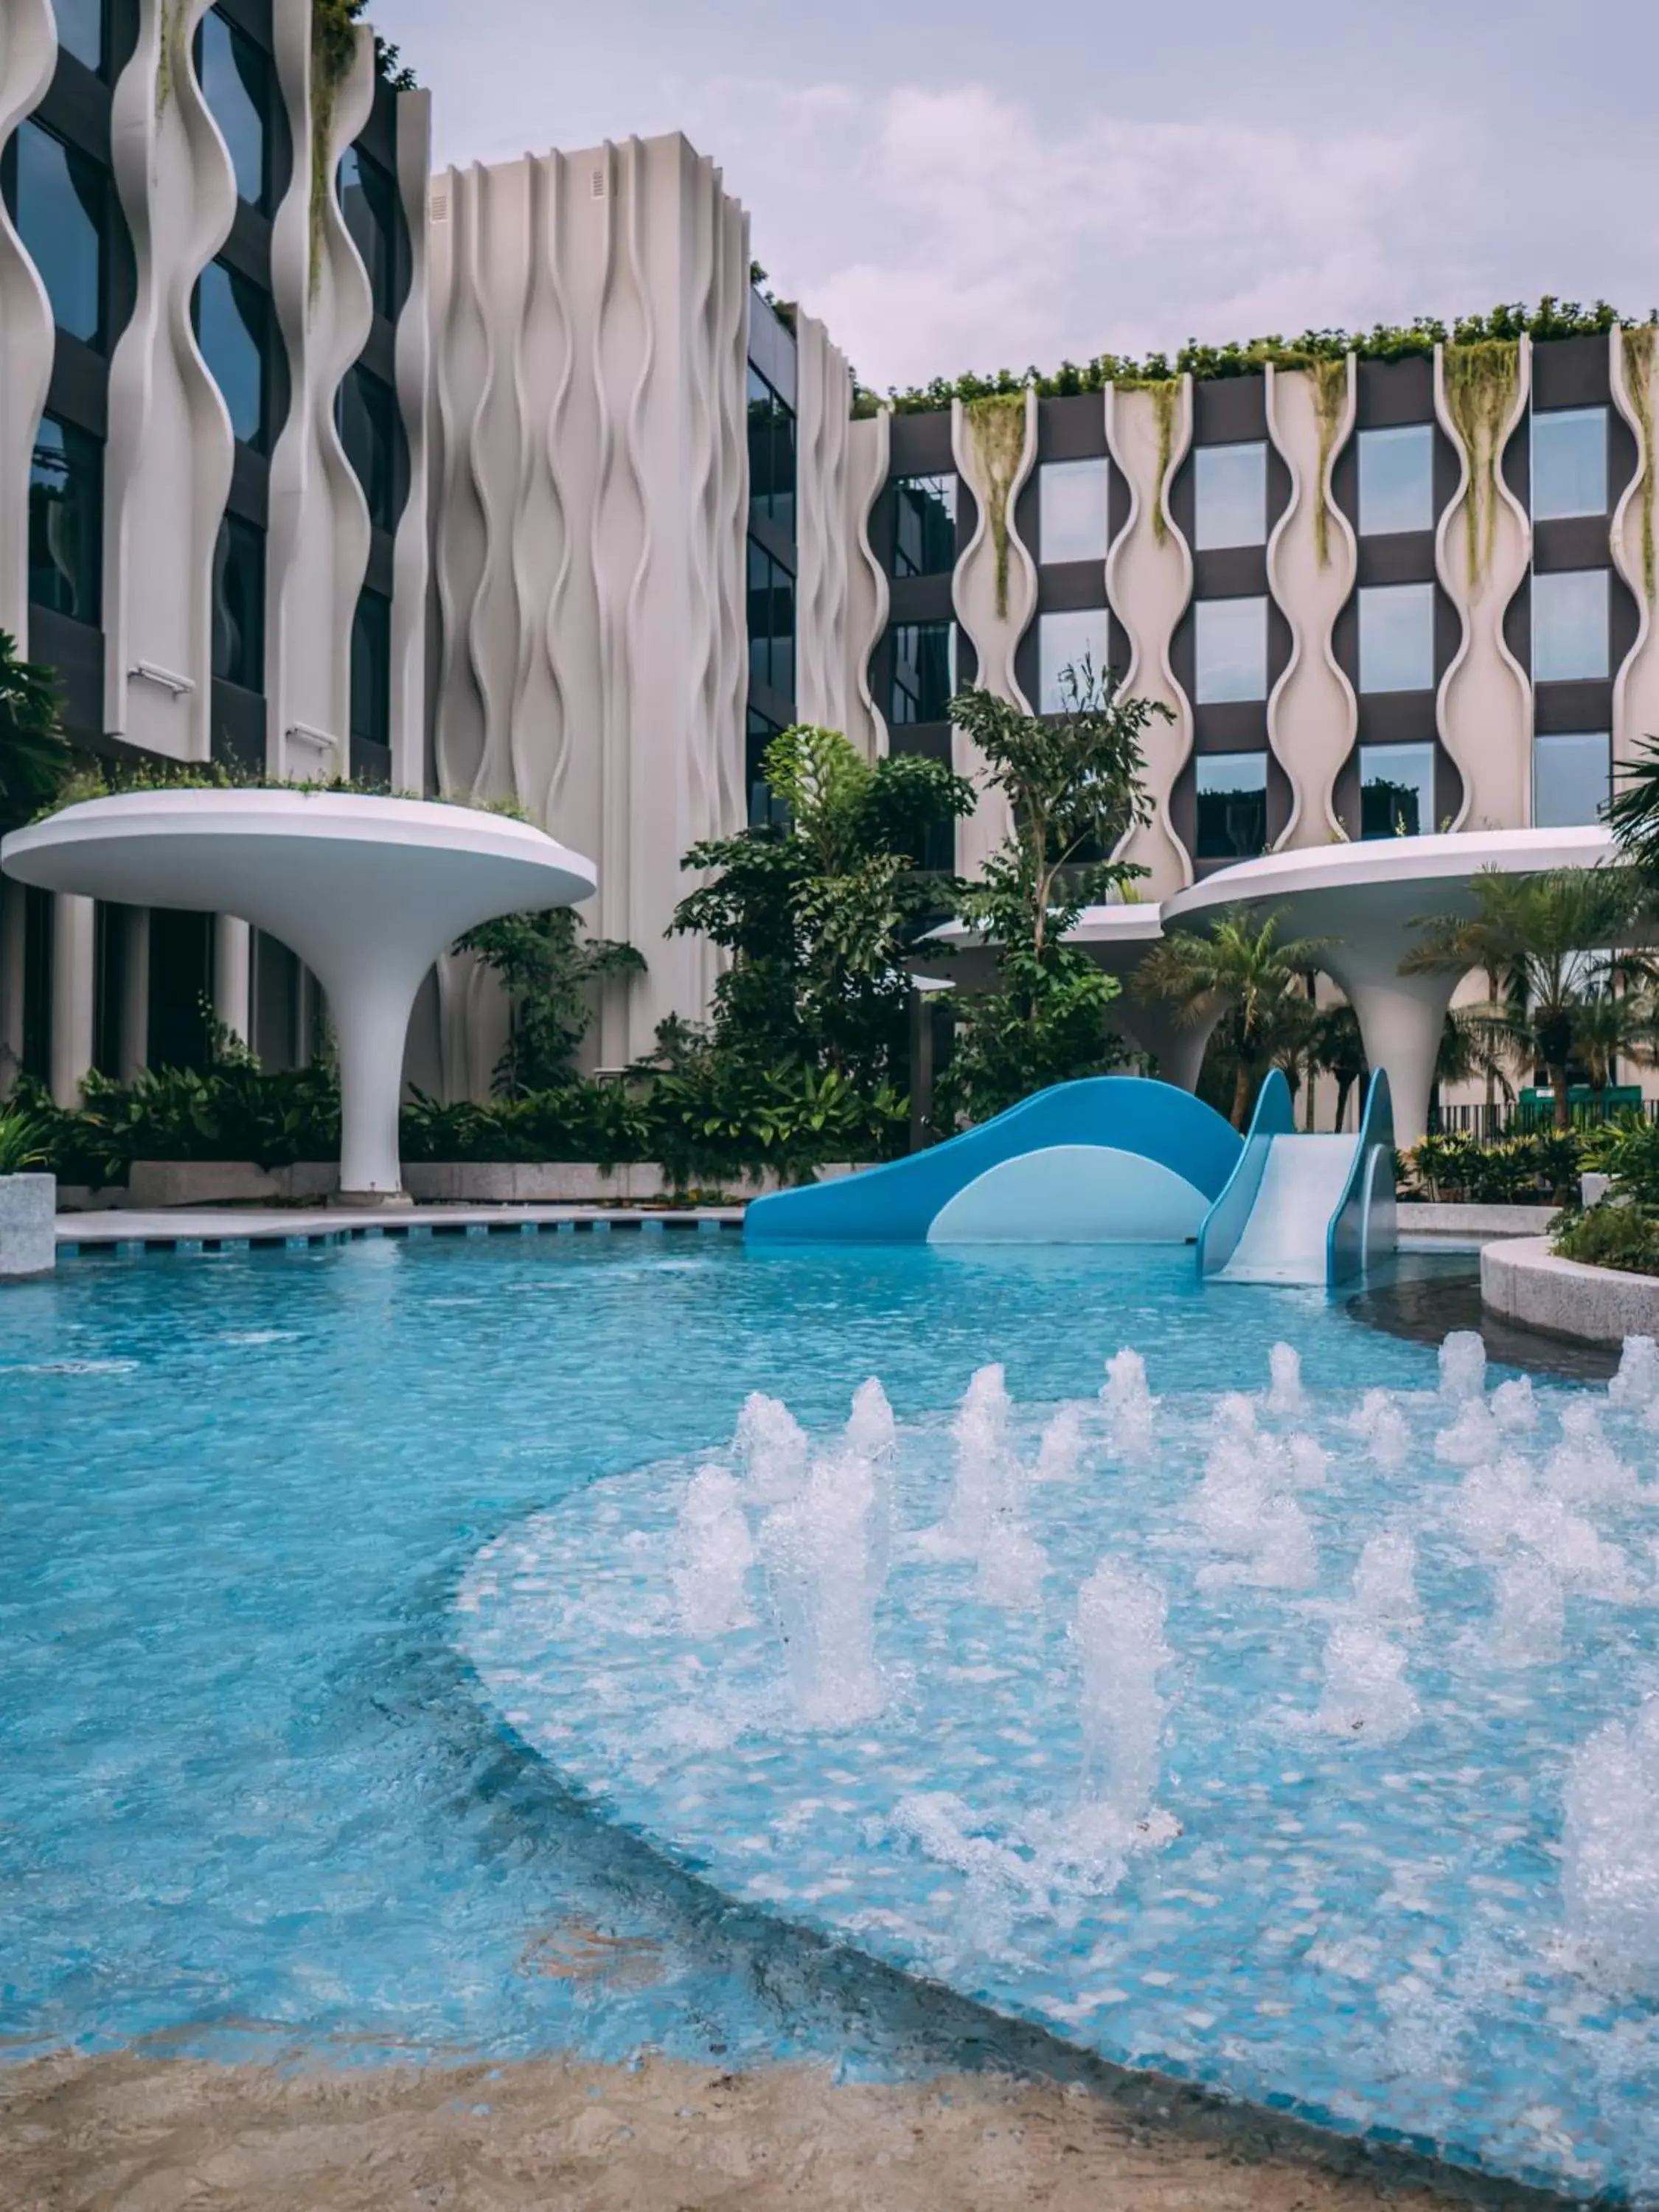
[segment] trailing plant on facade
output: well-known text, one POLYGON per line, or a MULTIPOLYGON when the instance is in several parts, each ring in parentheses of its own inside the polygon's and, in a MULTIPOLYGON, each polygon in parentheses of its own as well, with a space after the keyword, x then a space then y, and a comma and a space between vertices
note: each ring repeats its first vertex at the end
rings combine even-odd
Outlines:
POLYGON ((995 565, 995 608, 999 619, 1006 619, 1008 608, 1010 502, 1024 448, 1027 401, 1023 389, 1014 393, 999 393, 976 398, 964 404, 969 434, 986 484, 986 509, 992 537, 995 565))
POLYGON ((1492 552, 1498 503, 1498 475, 1508 422, 1519 385, 1519 342, 1517 338, 1497 337, 1448 345, 1443 359, 1447 409, 1462 447, 1468 474, 1465 526, 1467 576, 1470 592, 1477 590, 1492 552))
POLYGON ((574 909, 564 908, 502 917, 477 927, 459 939, 455 951, 473 953, 496 975, 512 1002, 507 1042, 493 1075, 496 1095, 513 1099, 550 1090, 574 1080, 574 1060, 595 1018, 595 991, 605 980, 644 973, 647 963, 633 945, 586 936, 574 909))
POLYGON ((1347 405, 1349 371, 1346 356, 1316 358, 1310 362, 1307 373, 1310 377, 1318 437, 1314 498, 1314 534, 1317 562, 1322 570, 1328 567, 1330 507, 1328 494, 1328 465, 1347 405))
POLYGON ((368 0, 312 0, 310 52, 311 64, 312 153, 310 187, 310 293, 313 301, 320 282, 328 208, 334 189, 333 130, 338 97, 356 58, 358 21, 368 0))
POLYGON ((1157 436, 1157 460, 1151 520, 1155 542, 1161 546, 1166 542, 1168 532, 1165 499, 1173 452, 1175 424, 1182 388, 1179 379, 1152 379, 1142 377, 1120 380, 1115 388, 1125 391, 1147 392, 1153 406, 1157 436))
POLYGON ((1162 703, 1121 696, 1117 675, 1097 673, 1087 660, 1060 673, 1061 714, 1030 716, 981 688, 972 686, 951 702, 951 720, 978 746, 990 785, 1005 793, 1015 828, 975 881, 962 887, 957 912, 998 949, 997 988, 960 1000, 952 1059, 939 1087, 945 1114, 979 1122, 1048 1084, 1103 1072, 1119 1055, 1108 1030, 1108 1009, 1118 986, 1066 939, 1085 906, 1100 902, 1145 872, 1109 857, 1150 810, 1142 783, 1142 738, 1152 720, 1173 719, 1162 703))
POLYGON ((1640 428, 1643 453, 1641 486, 1641 539, 1643 590, 1650 610, 1656 603, 1655 520, 1656 471, 1659 471, 1659 453, 1656 453, 1654 410, 1652 402, 1656 331, 1654 321, 1625 328, 1621 333, 1625 380, 1640 428))

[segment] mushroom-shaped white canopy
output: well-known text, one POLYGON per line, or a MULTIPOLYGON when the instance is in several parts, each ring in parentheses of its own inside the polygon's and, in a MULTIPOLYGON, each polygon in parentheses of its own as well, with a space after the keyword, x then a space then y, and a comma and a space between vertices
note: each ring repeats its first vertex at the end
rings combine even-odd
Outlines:
POLYGON ((397 1125, 406 1035, 416 994, 435 959, 466 929, 508 913, 557 908, 586 900, 597 888, 594 866, 526 823, 460 805, 351 794, 267 790, 176 789, 126 794, 76 805, 0 842, 0 868, 26 884, 131 904, 220 912, 245 920, 288 945, 316 975, 326 994, 338 1042, 343 1114, 341 1185, 349 1194, 395 1194, 401 1188, 397 1125))
POLYGON ((1473 879, 1483 871, 1530 874, 1609 865, 1619 858, 1615 842, 1605 829, 1511 830, 1382 839, 1275 853, 1220 871, 1163 902, 1161 918, 1164 931, 1206 929, 1223 908, 1240 908, 1258 921, 1273 912, 1284 915, 1284 935, 1325 940, 1321 962, 1355 1007, 1370 1066, 1389 1073, 1398 1142, 1409 1146, 1424 1134, 1440 1036, 1458 976, 1400 974, 1401 962, 1423 933, 1418 926, 1429 915, 1473 915, 1478 902, 1473 879))

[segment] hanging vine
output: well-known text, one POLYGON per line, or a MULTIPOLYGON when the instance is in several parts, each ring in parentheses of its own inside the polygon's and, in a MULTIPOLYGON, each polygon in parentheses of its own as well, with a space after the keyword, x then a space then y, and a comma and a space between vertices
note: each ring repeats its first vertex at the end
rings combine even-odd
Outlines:
POLYGON ((155 112, 158 123, 164 115, 173 93, 175 61, 174 49, 183 28, 186 0, 162 0, 159 27, 159 49, 156 70, 155 112))
POLYGON ((972 444, 986 486, 986 500, 995 558, 995 604, 998 618, 1006 620, 1008 611, 1009 510, 1012 491, 1024 448, 1026 401, 1024 389, 1015 393, 988 395, 966 403, 964 412, 972 444))
POLYGON ((1641 431, 1644 452, 1641 490, 1642 568, 1644 592, 1650 608, 1654 606, 1656 592, 1655 522, 1655 475, 1659 465, 1659 453, 1656 453, 1652 384, 1656 355, 1656 324, 1650 323, 1625 328, 1621 334, 1625 379, 1641 431))
POLYGON ((1477 589, 1492 551, 1498 502, 1498 474, 1505 424, 1519 381, 1519 340, 1490 339, 1446 346, 1443 367, 1447 408, 1467 459, 1469 478, 1465 526, 1468 581, 1471 594, 1477 589))
POLYGON ((1152 524, 1155 542, 1161 546, 1167 541, 1168 524, 1164 508, 1164 497, 1172 458, 1176 416, 1182 388, 1179 377, 1127 378, 1117 380, 1116 390, 1142 392, 1150 395, 1153 405, 1158 441, 1156 471, 1152 510, 1152 524))
POLYGON ((1348 394, 1348 362, 1345 357, 1313 360, 1309 365, 1318 434, 1318 452, 1315 493, 1314 530, 1317 563, 1322 570, 1328 566, 1329 503, 1326 487, 1328 465, 1346 407, 1348 394))
POLYGON ((367 0, 312 0, 310 52, 311 57, 312 130, 310 195, 310 293, 313 301, 320 281, 329 201, 332 188, 331 145, 338 95, 357 57, 357 20, 367 0))

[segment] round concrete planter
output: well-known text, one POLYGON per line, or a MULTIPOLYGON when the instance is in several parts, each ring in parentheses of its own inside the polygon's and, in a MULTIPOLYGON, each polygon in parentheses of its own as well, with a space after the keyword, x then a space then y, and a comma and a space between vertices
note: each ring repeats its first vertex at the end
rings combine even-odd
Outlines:
POLYGON ((50 1273, 56 1265, 56 1178, 49 1174, 0 1175, 0 1282, 21 1280, 50 1273))
POLYGON ((1482 1304, 1506 1319, 1542 1333, 1592 1343, 1616 1345, 1632 1335, 1659 1336, 1659 1278, 1589 1266, 1554 1256, 1546 1238, 1532 1237, 1486 1245, 1481 1253, 1482 1304))

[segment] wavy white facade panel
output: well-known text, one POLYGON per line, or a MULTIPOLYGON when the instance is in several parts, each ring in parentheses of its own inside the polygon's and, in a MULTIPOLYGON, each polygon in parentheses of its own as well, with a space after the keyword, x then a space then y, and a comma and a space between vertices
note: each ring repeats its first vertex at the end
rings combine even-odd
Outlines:
POLYGON ((1447 397, 1445 348, 1436 348, 1434 385, 1437 416, 1460 457, 1460 485, 1436 528, 1436 563, 1441 583, 1455 606, 1463 629, 1460 649, 1438 686, 1437 715, 1441 739, 1463 780, 1463 801, 1452 829, 1478 830, 1529 826, 1532 816, 1532 696, 1530 678, 1504 641, 1504 612, 1529 573, 1532 526, 1526 509, 1504 481, 1503 453, 1527 413, 1531 379, 1531 342, 1521 338, 1514 388, 1497 427, 1490 463, 1467 451, 1447 397))
MULTIPOLYGON (((975 529, 957 558, 952 580, 952 601, 957 622, 975 651, 978 685, 1030 713, 1031 707, 1018 684, 1014 661, 1018 645, 1036 612, 1037 574, 1035 561, 1018 535, 1016 517, 1018 497, 1036 465, 1037 403, 1035 387, 1028 387, 1018 405, 1018 448, 1004 454, 997 434, 1016 410, 1005 403, 981 410, 952 401, 951 450, 959 476, 973 495, 976 509, 975 529)), ((973 814, 957 823, 957 866, 962 875, 974 878, 1012 831, 1012 816, 1004 793, 987 785, 983 757, 960 730, 953 732, 953 763, 957 773, 973 781, 981 794, 973 814)))
POLYGON ((852 564, 857 558, 856 540, 848 533, 852 458, 851 380, 847 361, 820 320, 801 313, 796 325, 798 374, 797 577, 797 709, 801 720, 846 732, 855 719, 848 629, 852 564))
MULTIPOLYGON (((354 62, 335 94, 323 157, 329 186, 313 210, 311 161, 296 161, 289 185, 272 220, 272 283, 275 309, 288 359, 290 405, 271 457, 266 562, 267 760, 276 773, 325 779, 349 772, 350 659, 352 617, 370 555, 370 526, 366 501, 336 428, 335 409, 339 386, 367 342, 374 315, 368 276, 344 223, 332 182, 341 157, 373 112, 375 76, 373 33, 359 27, 354 62)), ((272 19, 277 78, 295 148, 312 149, 316 135, 308 12, 278 8, 272 19)))
POLYGON ((1342 836, 1335 806, 1334 785, 1358 733, 1358 702, 1352 686, 1337 662, 1334 642, 1334 621, 1354 589, 1358 566, 1356 534, 1333 497, 1332 477, 1337 457, 1352 435, 1357 410, 1357 368, 1352 355, 1347 356, 1339 407, 1330 392, 1323 416, 1316 376, 1310 372, 1265 369, 1268 435, 1287 465, 1291 479, 1291 502, 1272 532, 1267 548, 1268 587, 1291 627, 1291 662, 1273 689, 1267 708, 1269 744, 1292 786, 1291 814, 1278 847, 1322 846, 1342 836))
POLYGON ((1659 422, 1659 331, 1650 324, 1627 332, 1616 328, 1609 333, 1611 385, 1614 403, 1634 434, 1638 454, 1636 471, 1622 494, 1611 525, 1611 551, 1614 566, 1634 597, 1638 609, 1638 634, 1614 678, 1612 737, 1615 769, 1636 757, 1644 739, 1659 737, 1659 491, 1656 486, 1656 422, 1659 422))
POLYGON ((885 568, 872 544, 872 526, 874 506, 885 485, 890 467, 891 411, 884 407, 875 416, 849 423, 846 524, 848 547, 847 645, 848 734, 871 761, 884 756, 889 750, 889 730, 884 713, 874 696, 871 682, 872 660, 887 626, 891 593, 885 568))
POLYGON ((210 0, 141 0, 138 46, 113 89, 111 143, 115 183, 132 240, 137 277, 134 312, 111 357, 105 503, 106 726, 132 744, 174 758, 205 760, 210 753, 211 562, 233 472, 233 434, 228 410, 198 348, 191 323, 196 281, 229 233, 237 197, 230 158, 194 74, 191 44, 210 0))
MULTIPOLYGON (((9 488, 27 483, 31 455, 46 397, 54 350, 52 313, 44 285, 0 200, 0 471, 9 488)), ((0 155, 50 87, 57 60, 56 31, 50 0, 9 0, 0 13, 0 155)), ((0 626, 27 647, 27 501, 15 495, 0 505, 0 626)))
POLYGON ((1193 708, 1173 671, 1173 635, 1192 597, 1194 570, 1192 552, 1173 517, 1169 496, 1171 482, 1193 443, 1194 409, 1191 379, 1185 375, 1168 398, 1157 388, 1109 386, 1105 393, 1106 436, 1110 454, 1130 489, 1130 514, 1108 550, 1106 574, 1109 604, 1129 638, 1129 663, 1124 673, 1124 693, 1164 703, 1175 716, 1173 723, 1155 722, 1147 733, 1146 787, 1155 805, 1152 821, 1131 830, 1116 855, 1150 872, 1138 889, 1144 898, 1164 898, 1194 881, 1192 860, 1173 828, 1170 794, 1194 749, 1193 708))
MULTIPOLYGON (((617 1065, 649 1048, 662 1016, 706 1006, 716 974, 710 947, 665 934, 686 884, 678 861, 693 842, 738 829, 744 819, 747 220, 713 167, 677 135, 449 174, 434 189, 430 308, 433 390, 431 516, 439 631, 430 714, 440 787, 516 797, 568 842, 598 857, 601 885, 585 917, 598 933, 633 941, 650 963, 647 976, 605 997, 595 1042, 603 1064, 617 1065)), ((446 977, 443 1018, 452 1079, 478 1056, 460 1037, 481 1018, 470 985, 446 977)))
POLYGON ((429 262, 428 213, 431 156, 431 94, 418 87, 398 94, 396 128, 397 182, 409 243, 409 283, 393 335, 395 392, 406 441, 406 499, 394 536, 390 713, 394 788, 424 788, 428 665, 428 519, 429 262))

